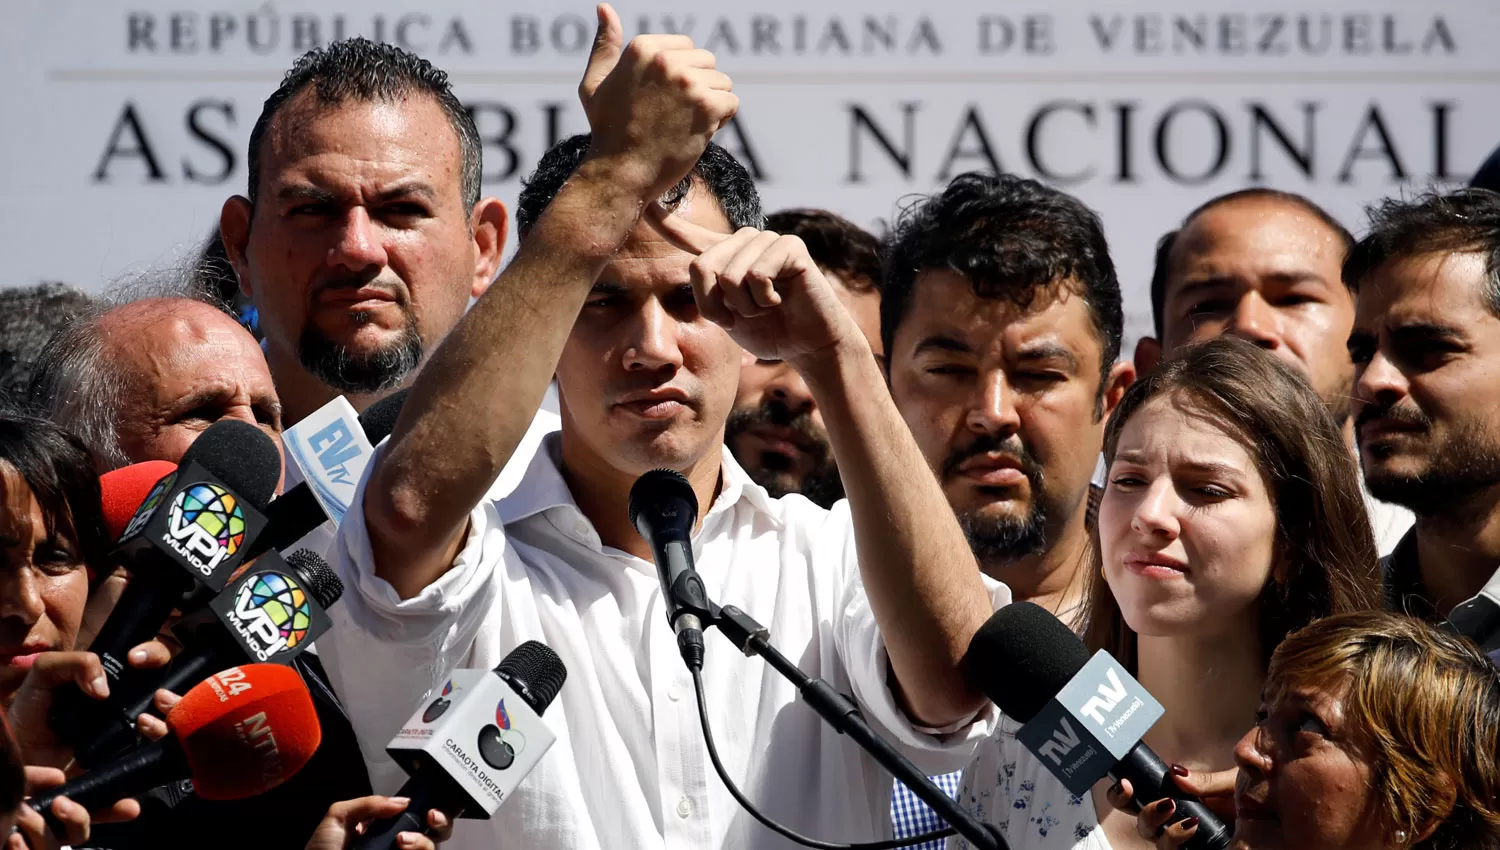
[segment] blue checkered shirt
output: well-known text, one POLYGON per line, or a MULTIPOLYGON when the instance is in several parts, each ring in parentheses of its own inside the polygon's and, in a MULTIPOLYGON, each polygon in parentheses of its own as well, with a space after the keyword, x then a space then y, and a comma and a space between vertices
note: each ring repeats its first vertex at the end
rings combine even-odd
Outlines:
MULTIPOLYGON (((893 790, 891 810, 894 838, 903 839, 944 828, 948 825, 909 789, 897 780, 893 790)), ((962 775, 961 771, 930 778, 950 798, 956 795, 962 775)), ((939 840, 912 846, 918 850, 942 850, 945 841, 939 840)))

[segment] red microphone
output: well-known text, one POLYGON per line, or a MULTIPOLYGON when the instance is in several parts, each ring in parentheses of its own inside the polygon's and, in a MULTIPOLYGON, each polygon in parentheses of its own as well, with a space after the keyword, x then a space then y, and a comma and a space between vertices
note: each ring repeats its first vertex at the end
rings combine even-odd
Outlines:
POLYGON ((111 539, 117 541, 129 524, 135 513, 157 482, 177 469, 177 465, 168 461, 152 460, 116 469, 100 476, 101 498, 106 528, 111 539))
MULTIPOLYGON (((157 482, 177 469, 177 465, 168 461, 152 460, 116 469, 100 476, 101 501, 106 530, 111 541, 118 541, 136 512, 157 482)), ((86 564, 91 588, 96 578, 96 564, 86 564)))
POLYGON ((64 795, 92 812, 181 778, 191 778, 197 795, 207 800, 233 800, 256 796, 275 788, 297 773, 312 757, 321 742, 321 729, 312 700, 299 674, 291 667, 275 664, 255 664, 227 669, 196 685, 165 717, 172 733, 28 802, 46 817, 56 835, 64 836, 64 828, 51 815, 51 805, 64 795))

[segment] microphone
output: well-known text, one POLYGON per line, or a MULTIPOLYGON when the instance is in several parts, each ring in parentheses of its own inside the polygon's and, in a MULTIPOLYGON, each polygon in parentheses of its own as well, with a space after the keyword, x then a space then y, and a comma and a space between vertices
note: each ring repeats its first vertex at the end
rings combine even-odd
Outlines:
POLYGON ((344 591, 341 581, 322 558, 308 550, 299 550, 284 560, 275 552, 266 553, 208 604, 177 622, 172 629, 186 649, 175 657, 165 676, 128 669, 92 732, 75 749, 75 760, 87 769, 136 746, 141 741, 135 719, 153 710, 154 691, 161 688, 180 694, 204 680, 211 672, 237 665, 261 662, 288 664, 331 626, 327 611, 344 591))
POLYGON ((356 850, 392 850, 399 832, 427 832, 426 813, 435 808, 452 817, 488 818, 526 777, 556 740, 541 717, 564 683, 567 673, 562 661, 552 649, 537 641, 526 641, 510 653, 493 671, 455 669, 436 699, 419 709, 386 748, 410 777, 397 794, 412 800, 401 814, 372 824, 353 846, 356 850))
POLYGON ((1443 625, 1446 630, 1469 639, 1488 654, 1500 649, 1500 572, 1497 572, 1475 596, 1457 605, 1449 614, 1443 625))
MULTIPOLYGON (((101 504, 106 531, 111 541, 117 541, 121 537, 137 509, 146 499, 157 482, 177 469, 177 465, 166 461, 155 460, 126 466, 100 475, 101 504)), ((86 563, 91 589, 98 576, 98 565, 86 563)))
MULTIPOLYGON (((120 680, 129 649, 154 637, 187 592, 202 584, 220 591, 244 558, 245 550, 265 524, 261 513, 280 478, 280 456, 270 438, 248 423, 224 419, 212 425, 188 448, 175 472, 157 482, 129 521, 111 558, 128 568, 132 577, 89 648, 99 656, 112 690, 120 680)), ((75 687, 59 689, 51 725, 67 741, 78 741, 89 727, 95 703, 75 687)))
POLYGON ((93 812, 165 784, 191 777, 197 795, 208 800, 235 800, 259 795, 280 785, 303 767, 321 743, 321 731, 310 694, 297 671, 281 665, 245 665, 220 672, 188 692, 166 717, 171 734, 29 801, 31 807, 44 815, 59 838, 65 831, 51 813, 52 803, 64 795, 93 812))
POLYGON ((115 469, 100 476, 101 502, 107 532, 111 540, 119 540, 136 511, 145 500, 156 483, 177 470, 177 464, 166 461, 152 460, 115 469))
POLYGON ((409 391, 404 389, 374 403, 356 418, 347 400, 340 396, 284 433, 283 441, 288 456, 303 473, 305 480, 272 502, 266 509, 267 528, 249 549, 247 561, 270 549, 280 550, 294 544, 329 519, 341 521, 375 446, 388 437, 392 431, 409 391))
POLYGON ((698 513, 697 499, 689 483, 679 472, 668 469, 655 469, 638 478, 629 494, 629 514, 631 522, 641 536, 652 548, 664 599, 668 620, 677 636, 679 650, 690 669, 701 670, 704 657, 703 629, 705 622, 712 622, 715 615, 700 577, 694 566, 691 537, 698 513))
POLYGON ((1230 830, 1197 798, 1178 789, 1169 777, 1167 766, 1140 739, 1163 713, 1162 707, 1113 657, 1101 650, 1091 658, 1081 640, 1071 630, 1043 608, 1028 602, 1015 602, 997 611, 973 637, 962 661, 970 684, 987 695, 1005 714, 1024 723, 1016 737, 1072 794, 1084 796, 1102 776, 1130 780, 1136 801, 1150 801, 1168 797, 1177 802, 1172 823, 1194 816, 1200 820, 1197 831, 1185 847, 1195 850, 1220 850, 1229 846, 1230 830))

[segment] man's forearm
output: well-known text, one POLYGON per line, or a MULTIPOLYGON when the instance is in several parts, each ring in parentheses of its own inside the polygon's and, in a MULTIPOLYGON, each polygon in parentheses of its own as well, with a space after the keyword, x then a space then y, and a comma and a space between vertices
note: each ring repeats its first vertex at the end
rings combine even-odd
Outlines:
POLYGON ((983 696, 966 686, 959 663, 972 635, 990 614, 989 600, 978 567, 948 503, 888 393, 879 366, 862 339, 799 368, 824 418, 851 509, 864 586, 887 648, 900 692, 914 718, 928 725, 944 725, 964 719, 983 705, 983 696))
POLYGON ((607 168, 586 160, 540 217, 511 264, 429 358, 409 396, 386 451, 371 474, 364 507, 376 559, 376 574, 390 582, 404 599, 414 595, 446 571, 460 546, 469 514, 513 454, 539 406, 570 331, 595 279, 634 227, 643 206, 640 194, 613 183, 607 168))

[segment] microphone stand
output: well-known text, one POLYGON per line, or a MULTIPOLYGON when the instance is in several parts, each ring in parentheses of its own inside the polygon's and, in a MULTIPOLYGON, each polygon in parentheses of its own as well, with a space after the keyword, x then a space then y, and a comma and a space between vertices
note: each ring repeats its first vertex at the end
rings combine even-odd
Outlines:
POLYGON ((736 606, 718 606, 711 603, 705 608, 686 604, 680 616, 695 617, 706 626, 715 626, 747 656, 760 656, 773 669, 796 686, 808 705, 836 731, 849 737, 974 846, 983 850, 1008 850, 1008 845, 998 833, 977 820, 934 785, 923 772, 871 729, 853 702, 822 679, 810 677, 769 643, 769 631, 736 606))

